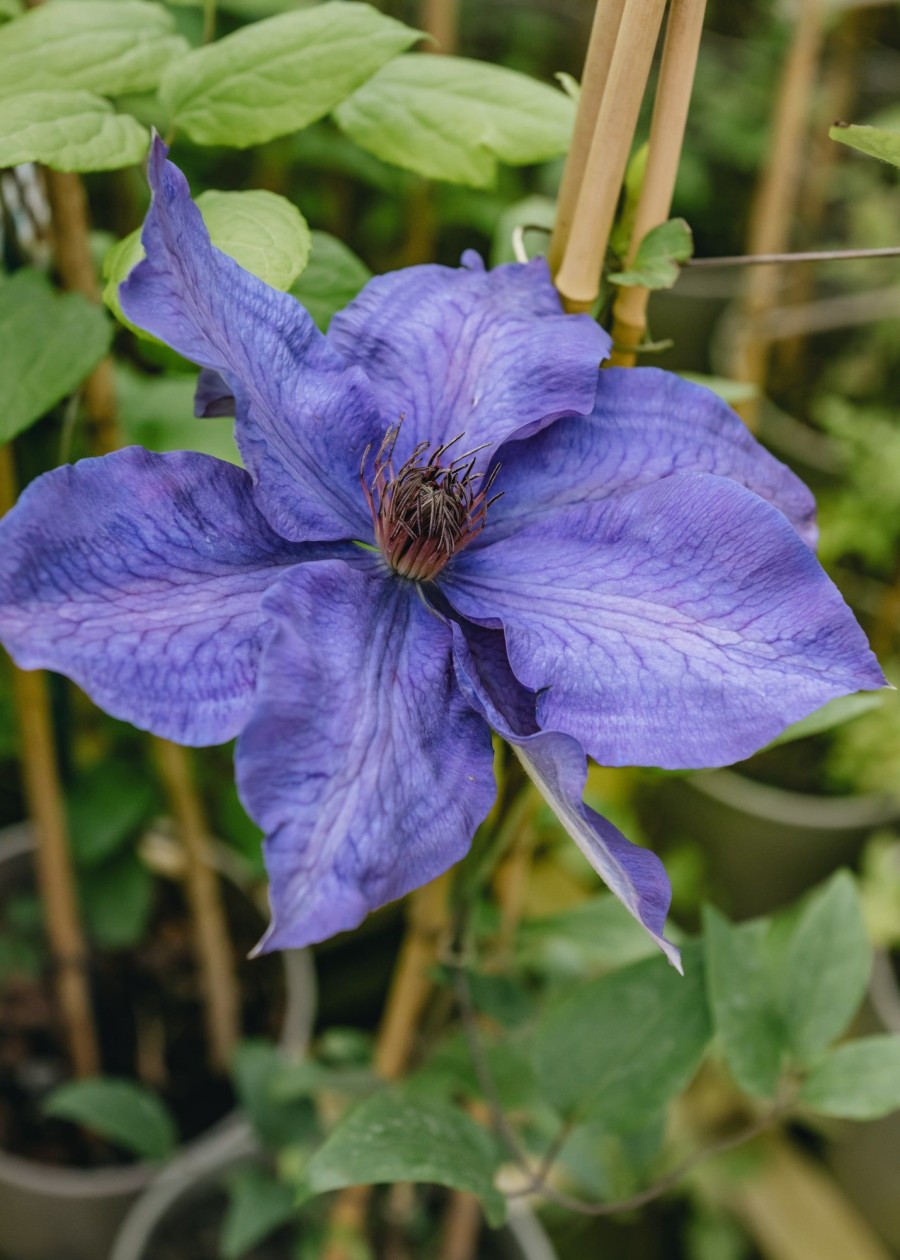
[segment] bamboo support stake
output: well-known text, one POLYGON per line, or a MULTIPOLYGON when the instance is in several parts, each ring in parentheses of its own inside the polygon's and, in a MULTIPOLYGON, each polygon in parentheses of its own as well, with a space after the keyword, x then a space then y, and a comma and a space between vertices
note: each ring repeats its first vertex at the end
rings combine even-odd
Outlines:
MULTIPOLYGON (((433 987, 430 971, 438 958, 441 940, 449 930, 449 875, 444 875, 412 893, 409 907, 409 923, 393 974, 387 1003, 376 1040, 373 1066, 377 1074, 386 1080, 396 1080, 402 1076, 412 1058, 419 1022, 433 987)), ((364 1231, 372 1185, 349 1187, 337 1197, 329 1219, 331 1238, 322 1256, 322 1260, 350 1260, 354 1253, 354 1242, 364 1231)))
POLYGON ((561 263, 567 246, 576 203, 613 55, 625 0, 597 0, 590 37, 582 74, 579 99, 571 144, 564 169, 558 197, 556 217, 548 254, 551 272, 555 275, 561 263))
MULTIPOLYGON (((672 0, 667 23, 662 60, 653 113, 645 174, 639 199, 626 267, 631 266, 644 235, 669 218, 688 114, 707 0, 672 0)), ((610 365, 633 366, 636 360, 636 349, 644 339, 649 289, 630 285, 619 290, 613 309, 613 350, 610 365)))
MULTIPOLYGON (((809 100, 814 87, 825 14, 824 0, 801 0, 797 24, 782 74, 771 125, 771 146, 753 204, 747 246, 747 254, 770 254, 784 252, 789 244, 792 213, 798 193, 809 100)), ((763 318, 777 300, 783 271, 777 267, 757 267, 748 271, 740 309, 739 331, 726 374, 764 389, 768 367, 769 345, 763 330, 763 318)), ((739 408, 748 424, 754 428, 759 401, 754 401, 739 408)))
MULTIPOLYGON (((202 806, 193 782, 185 750, 158 738, 155 742, 157 759, 171 808, 179 824, 186 855, 186 889, 192 915, 198 963, 203 979, 204 1005, 212 1067, 225 1071, 239 1033, 239 1006, 227 928, 217 877, 209 868, 207 835, 202 806)), ((55 255, 62 282, 67 289, 80 292, 91 301, 100 302, 100 293, 90 248, 90 220, 83 180, 76 174, 46 170, 48 193, 52 213, 55 255)), ((85 382, 84 401, 94 440, 93 444, 100 453, 108 453, 122 446, 112 361, 107 357, 85 382)))
POLYGON ((573 215, 569 238, 554 280, 566 309, 573 312, 590 310, 598 295, 604 258, 663 15, 666 0, 628 0, 623 13, 573 215))
POLYGON ((435 44, 427 43, 424 50, 430 50, 445 54, 453 54, 457 52, 459 20, 458 16, 459 0, 423 0, 421 23, 421 29, 433 38, 435 44))
POLYGON ((185 852, 186 862, 185 886, 190 906, 196 954, 201 971, 207 1039, 212 1067, 221 1072, 227 1071, 237 1041, 240 1015, 226 918, 219 890, 218 878, 209 861, 209 833, 186 750, 166 740, 153 738, 156 759, 185 852))
MULTIPOLYGON (((87 974, 88 951, 81 925, 61 782, 59 776, 46 677, 42 672, 13 669, 13 699, 21 733, 21 760, 26 801, 36 835, 35 853, 38 884, 45 910, 45 922, 56 973, 56 987, 64 1033, 75 1076, 81 1078, 96 1075, 100 1070, 100 1058, 87 974)), ((15 501, 15 473, 9 445, 0 448, 0 516, 10 509, 15 501)))

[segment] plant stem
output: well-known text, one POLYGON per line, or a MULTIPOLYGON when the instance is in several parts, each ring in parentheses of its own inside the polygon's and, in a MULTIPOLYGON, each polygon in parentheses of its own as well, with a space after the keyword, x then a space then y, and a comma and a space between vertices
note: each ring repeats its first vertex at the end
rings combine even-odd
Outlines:
POLYGON ((630 0, 623 12, 573 214, 569 237, 554 280, 567 310, 589 312, 599 292, 602 268, 642 100, 648 78, 666 0, 630 0))
POLYGON ((203 0, 203 12, 202 43, 204 45, 212 42, 215 38, 216 22, 216 11, 217 7, 216 0, 203 0))
MULTIPOLYGON (((652 229, 666 221, 669 216, 684 136, 706 7, 706 0, 672 0, 667 21, 663 54, 654 106, 645 174, 638 203, 626 267, 631 267, 644 236, 652 229)), ((636 360, 635 349, 644 340, 649 289, 630 285, 620 289, 613 308, 613 350, 610 365, 633 366, 636 360)))
POLYGON ((574 212, 606 84, 625 0, 597 0, 580 86, 580 94, 570 149, 566 161, 558 197, 556 218, 548 255, 551 272, 555 275, 561 264, 568 244, 574 212))
POLYGON ((433 38, 435 44, 425 44, 425 50, 430 49, 445 54, 453 54, 457 51, 458 41, 458 0, 422 0, 420 25, 422 30, 433 38))
MULTIPOLYGON (((36 838, 35 850, 38 885, 45 908, 45 920, 55 971, 57 993, 64 1032, 75 1076, 82 1078, 95 1075, 100 1071, 100 1058, 87 973, 88 952, 82 929, 61 784, 59 776, 46 677, 39 671, 22 671, 13 667, 13 701, 20 729, 24 791, 36 838)), ((0 447, 0 516, 10 509, 15 501, 15 475, 11 447, 0 447)))
POLYGON ((220 892, 218 878, 209 861, 209 833, 186 750, 168 741, 154 738, 153 747, 160 773, 184 849, 186 858, 185 882, 195 940, 195 952, 201 971, 205 1021, 211 1064, 216 1071, 224 1072, 228 1069, 238 1035, 240 1013, 234 977, 227 922, 220 892))
MULTIPOLYGON (((181 827, 187 858, 185 877, 200 971, 204 979, 203 995, 212 1067, 224 1071, 238 1035, 239 1007, 224 910, 217 878, 208 868, 206 833, 202 806, 190 772, 186 751, 166 741, 155 740, 157 758, 172 811, 181 827)), ((90 248, 90 219, 83 181, 78 175, 47 170, 48 196, 52 209, 55 253, 60 276, 65 288, 83 293, 90 301, 100 302, 100 293, 90 248)), ((106 454, 122 446, 112 359, 106 358, 84 383, 84 403, 96 450, 106 454)))
MULTIPOLYGON (((814 88, 824 19, 824 0, 801 0, 798 19, 782 74, 772 119, 769 155, 754 198, 748 237, 748 255, 776 254, 784 251, 790 236, 791 216, 798 192, 809 101, 814 88)), ((740 307, 740 334, 733 348, 728 376, 754 384, 762 393, 767 377, 769 346, 762 329, 763 318, 777 298, 781 281, 780 268, 760 268, 749 271, 740 307)), ((742 404, 739 410, 750 427, 756 427, 758 400, 742 404)))

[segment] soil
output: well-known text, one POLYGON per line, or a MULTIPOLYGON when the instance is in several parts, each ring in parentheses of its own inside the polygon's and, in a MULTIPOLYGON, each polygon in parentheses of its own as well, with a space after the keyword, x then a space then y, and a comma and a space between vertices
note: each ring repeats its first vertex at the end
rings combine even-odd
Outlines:
MULTIPOLYGON (((181 1140, 191 1139, 223 1116, 235 1105, 230 1082, 208 1070, 198 974, 193 958, 190 926, 180 885, 159 878, 153 916, 144 940, 132 949, 92 953, 90 975, 104 1074, 143 1081, 169 1106, 176 1120, 181 1140)), ((71 1077, 58 1020, 50 969, 47 965, 38 976, 11 975, 0 986, 0 1149, 38 1162, 77 1167, 105 1166, 134 1162, 130 1155, 68 1122, 44 1117, 41 1102, 51 1090, 71 1077)), ((243 1000, 243 1035, 277 1037, 284 1009, 284 981, 277 954, 250 961, 245 957, 265 928, 262 916, 240 891, 223 880, 223 894, 243 1000)), ((3 899, 32 889, 31 863, 23 859, 3 882, 3 899)))

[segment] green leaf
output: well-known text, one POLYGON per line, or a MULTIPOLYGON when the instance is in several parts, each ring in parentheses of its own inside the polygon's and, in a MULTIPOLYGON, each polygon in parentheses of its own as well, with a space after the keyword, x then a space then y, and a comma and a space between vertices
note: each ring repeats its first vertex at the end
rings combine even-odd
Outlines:
POLYGON ((159 94, 175 125, 197 143, 243 148, 295 131, 326 115, 389 60, 421 37, 415 30, 380 14, 368 4, 333 0, 303 12, 285 13, 247 26, 172 63, 163 77, 159 94))
MULTIPOLYGON (((194 417, 193 406, 197 382, 197 374, 177 373, 155 376, 145 375, 121 363, 117 366, 116 379, 120 421, 127 440, 153 451, 193 450, 241 466, 241 461, 233 436, 234 421, 229 417, 213 417, 200 420, 194 417)), ((253 832, 254 840, 258 846, 259 832, 253 832)))
POLYGON ((337 123, 355 141, 377 157, 424 176, 484 188, 494 183, 498 160, 515 165, 537 163, 567 151, 576 109, 573 101, 561 91, 507 68, 463 58, 428 54, 410 54, 396 58, 334 111, 337 123))
POLYGON ((91 171, 112 169, 137 163, 146 155, 150 134, 131 116, 116 113, 110 103, 89 93, 72 91, 54 92, 47 91, 28 93, 0 101, 0 168, 28 162, 39 162, 61 171, 91 171))
POLYGON ((675 374, 686 380, 702 386, 710 390, 732 406, 758 398, 760 393, 759 387, 751 382, 739 381, 724 377, 686 371, 680 371, 675 374))
POLYGON ((642 961, 577 987, 548 1009, 537 1025, 535 1037, 536 1069, 547 1100, 569 1118, 601 1117, 610 1131, 635 1129, 645 1122, 688 1083, 701 1059, 712 1031, 706 998, 702 949, 694 942, 684 952, 685 977, 679 977, 663 957, 642 961))
POLYGON ((174 18, 160 4, 137 0, 58 0, 31 9, 19 18, 0 27, 0 98, 41 91, 82 90, 111 96, 154 88, 166 63, 186 50, 188 44, 174 32, 174 18))
MULTIPOLYGON (((308 225, 298 209, 286 198, 265 190, 226 192, 210 190, 197 195, 196 201, 209 231, 212 243, 235 259, 243 267, 275 288, 286 290, 301 273, 309 257, 311 237, 308 225)), ((103 294, 104 301, 121 322, 143 337, 148 336, 126 320, 121 310, 118 294, 118 286, 145 255, 140 237, 141 230, 137 229, 115 244, 106 254, 103 265, 103 276, 106 282, 103 294)))
POLYGON ((693 240, 690 228, 684 219, 677 218, 668 221, 650 230, 643 238, 631 267, 627 271, 612 273, 607 277, 611 282, 620 286, 638 286, 650 289, 664 289, 672 287, 680 273, 679 264, 690 258, 693 252, 693 240))
POLYGON ((830 138, 866 154, 886 162, 896 167, 900 167, 900 133, 887 131, 876 127, 838 123, 831 127, 829 131, 830 138))
POLYGON ((704 935, 708 992, 715 1027, 727 1065, 738 1085, 748 1093, 770 1096, 775 1092, 788 1046, 787 1031, 779 1010, 773 972, 773 958, 769 945, 770 923, 762 920, 733 926, 712 907, 704 907, 704 935))
POLYGON ((481 1199, 489 1224, 497 1227, 505 1218, 505 1200, 492 1184, 499 1165, 499 1152, 492 1137, 465 1113, 448 1105, 406 1095, 401 1088, 387 1089, 358 1105, 345 1115, 306 1166, 305 1193, 311 1195, 355 1185, 409 1182, 437 1184, 473 1193, 481 1199))
POLYGON ((0 280, 0 377, 5 383, 3 407, 0 411, 0 443, 7 441, 36 421, 77 387, 105 355, 109 347, 112 330, 103 311, 79 294, 59 294, 40 273, 22 269, 10 278, 0 280))
POLYGON ((266 190, 227 192, 210 190, 200 194, 196 199, 214 244, 232 257, 243 267, 273 287, 282 290, 288 289, 306 267, 310 255, 311 241, 309 226, 297 207, 285 197, 266 190))
POLYGON ((307 267, 290 288, 291 293, 304 305, 322 331, 326 331, 333 315, 352 301, 371 277, 369 269, 350 249, 334 236, 320 231, 312 231, 311 236, 311 250, 307 267))
POLYGON ((44 1111, 49 1116, 69 1120, 86 1128, 115 1143, 141 1158, 153 1160, 164 1160, 173 1150, 177 1141, 177 1131, 174 1121, 167 1108, 157 1096, 145 1087, 127 1080, 97 1077, 67 1083, 52 1091, 43 1104, 44 1111))
POLYGON ((858 1120, 874 1120, 900 1109, 900 1036, 877 1035, 849 1042, 834 1049, 812 1069, 801 1090, 800 1100, 815 1111, 825 1115, 858 1120))
POLYGON ((0 20, 19 16, 23 8, 23 0, 0 0, 0 20))
POLYGON ((135 944, 145 933, 153 906, 155 878, 134 852, 126 852, 82 873, 78 885, 85 923, 91 941, 104 949, 121 949, 135 944))
POLYGON ((793 1055, 800 1064, 807 1064, 844 1031, 857 1010, 866 990, 871 969, 872 953, 855 884, 848 872, 840 871, 808 900, 790 934, 781 970, 781 1005, 793 1055))
POLYGON ((263 1169, 250 1167, 237 1172, 229 1182, 229 1200, 220 1237, 220 1251, 224 1260, 237 1260, 266 1239, 270 1234, 297 1216, 296 1196, 292 1188, 278 1181, 263 1169))
POLYGON ((138 832, 156 804, 156 792, 147 777, 126 763, 105 763, 80 777, 66 798, 67 816, 73 854, 78 865, 84 868, 94 866, 116 854, 138 832))
POLYGON ((773 740, 768 747, 772 747, 833 729, 853 719, 880 707, 883 702, 883 694, 875 692, 861 692, 835 698, 804 718, 792 724, 773 740))

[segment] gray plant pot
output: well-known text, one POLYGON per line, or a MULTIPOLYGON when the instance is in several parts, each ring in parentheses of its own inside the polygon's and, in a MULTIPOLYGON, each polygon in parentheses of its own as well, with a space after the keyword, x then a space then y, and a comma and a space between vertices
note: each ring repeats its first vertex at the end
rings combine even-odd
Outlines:
POLYGON ((825 797, 796 793, 754 781, 733 770, 715 770, 656 784, 646 810, 648 829, 653 830, 653 818, 664 819, 666 835, 682 835, 696 841, 703 849, 714 885, 733 914, 740 918, 763 914, 791 901, 840 866, 854 862, 869 835, 878 828, 900 821, 900 801, 889 795, 825 797))
MULTIPOLYGON (((134 1201, 160 1174, 159 1166, 143 1163, 128 1166, 83 1170, 41 1164, 0 1151, 0 1255, 3 1260, 105 1260, 122 1221, 134 1201)), ((302 1054, 308 1042, 315 1008, 315 977, 307 951, 286 951, 281 955, 285 968, 286 1008, 281 1043, 290 1054, 302 1054)), ((0 831, 0 886, 31 864, 33 846, 30 828, 24 824, 0 831)), ((173 1160, 203 1159, 206 1153, 218 1150, 222 1140, 236 1125, 234 1114, 185 1145, 173 1160)))

